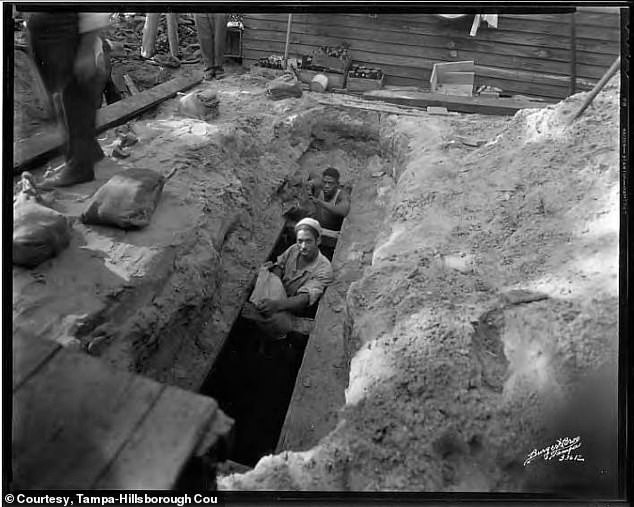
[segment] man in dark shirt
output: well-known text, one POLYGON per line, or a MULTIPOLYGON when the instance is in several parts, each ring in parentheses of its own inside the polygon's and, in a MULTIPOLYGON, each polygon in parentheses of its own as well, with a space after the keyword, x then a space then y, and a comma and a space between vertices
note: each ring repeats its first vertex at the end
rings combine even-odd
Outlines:
POLYGON ((322 172, 321 184, 313 187, 313 194, 309 199, 315 204, 317 212, 317 218, 321 226, 326 232, 330 231, 337 232, 341 230, 342 223, 344 219, 348 214, 350 209, 350 199, 347 192, 340 185, 340 175, 337 169, 329 167, 322 172))

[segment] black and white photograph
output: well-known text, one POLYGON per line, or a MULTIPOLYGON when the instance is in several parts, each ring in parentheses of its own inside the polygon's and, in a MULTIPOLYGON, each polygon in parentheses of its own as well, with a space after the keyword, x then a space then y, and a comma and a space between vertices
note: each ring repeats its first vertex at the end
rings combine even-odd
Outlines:
POLYGON ((632 312, 627 275, 629 210, 629 7, 628 3, 223 2, 24 2, 3 2, 3 243, 13 227, 12 252, 3 247, 3 504, 135 504, 207 505, 240 501, 434 502, 457 500, 589 501, 605 507, 629 499, 633 474, 626 385, 631 382, 632 350, 626 339, 632 312))

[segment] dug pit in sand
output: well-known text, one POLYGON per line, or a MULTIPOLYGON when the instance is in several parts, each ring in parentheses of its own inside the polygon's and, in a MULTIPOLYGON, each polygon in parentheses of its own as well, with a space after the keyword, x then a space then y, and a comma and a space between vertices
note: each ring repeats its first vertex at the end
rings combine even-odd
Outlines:
MULTIPOLYGON (((339 143, 374 131, 390 165, 373 167, 369 155, 357 161, 366 191, 375 201, 352 203, 361 206, 373 232, 360 238, 343 228, 347 266, 359 266, 345 282, 324 295, 324 303, 340 294, 332 310, 346 322, 331 335, 340 369, 329 359, 329 372, 339 377, 321 397, 342 402, 321 410, 325 419, 302 449, 262 458, 251 473, 218 478, 222 489, 458 491, 556 491, 582 494, 581 484, 606 497, 613 493, 615 436, 610 431, 596 432, 594 428, 614 428, 618 291, 618 81, 613 80, 571 128, 563 121, 582 100, 580 94, 545 109, 521 111, 512 119, 468 115, 404 117, 379 113, 351 117, 317 105, 311 94, 275 102, 265 97, 265 80, 244 76, 224 78, 217 86, 218 116, 213 122, 181 117, 176 100, 163 104, 154 116, 138 119, 132 126, 139 140, 125 160, 97 176, 96 182, 56 191, 55 209, 71 217, 81 214, 90 195, 114 173, 131 166, 176 173, 166 186, 148 228, 130 233, 74 223, 70 247, 33 270, 13 269, 13 332, 42 336, 86 349, 118 367, 135 370, 167 382, 198 390, 246 298, 255 273, 283 225, 281 202, 275 191, 311 157, 325 157, 319 146, 332 135, 339 143), (581 446, 573 453, 585 458, 571 463, 528 457, 564 438, 580 437, 581 446), (372 207, 385 207, 385 215, 369 218, 372 207), (460 137, 486 141, 462 143, 460 137)), ((354 151, 341 148, 342 165, 331 150, 328 162, 342 170, 355 163, 354 151)), ((333 379, 324 373, 324 382, 313 376, 305 389, 316 391, 333 379)))
POLYGON ((619 76, 610 82, 580 119, 568 127, 565 121, 584 99, 581 93, 545 109, 519 111, 512 119, 454 118, 382 118, 381 139, 393 147, 398 164, 392 169, 397 181, 388 190, 377 182, 375 192, 390 210, 379 224, 370 265, 346 293, 346 341, 350 366, 348 386, 333 429, 312 439, 311 446, 263 457, 251 472, 221 476, 217 485, 224 490, 450 491, 525 491, 551 494, 612 497, 617 494, 616 392, 618 332, 619 159, 619 76), (484 143, 449 142, 459 137, 485 139, 484 143))
MULTIPOLYGON (((285 179, 299 169, 298 162, 313 141, 313 133, 323 122, 360 129, 363 120, 328 111, 307 96, 300 101, 270 102, 265 95, 265 79, 234 75, 213 86, 219 106, 219 116, 212 122, 182 116, 178 99, 166 102, 151 116, 128 124, 138 140, 124 160, 112 161, 97 173, 97 181, 53 191, 53 207, 73 222, 70 246, 59 255, 32 270, 14 267, 13 333, 45 337, 100 357, 116 367, 143 373, 158 380, 197 390, 204 379, 249 292, 253 277, 283 225, 282 200, 275 194, 285 179), (92 194, 114 175, 131 168, 150 168, 164 175, 174 173, 166 183, 150 222, 144 229, 126 231, 110 227, 84 224, 79 220, 92 194)), ((106 144, 117 134, 109 131, 100 141, 106 144)), ((199 86, 203 92, 209 84, 199 86)))

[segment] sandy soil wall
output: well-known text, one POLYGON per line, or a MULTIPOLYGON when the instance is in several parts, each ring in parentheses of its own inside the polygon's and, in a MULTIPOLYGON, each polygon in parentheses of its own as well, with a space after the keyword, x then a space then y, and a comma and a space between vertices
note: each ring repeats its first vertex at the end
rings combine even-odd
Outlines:
POLYGON ((386 117, 381 124, 382 141, 393 146, 400 156, 391 191, 384 194, 391 212, 380 226, 371 265, 349 289, 346 300, 348 332, 345 336, 350 375, 337 427, 314 447, 302 452, 289 451, 262 458, 253 471, 219 478, 220 489, 267 489, 380 491, 538 491, 577 495, 614 495, 616 471, 616 394, 618 330, 619 149, 619 77, 613 79, 576 124, 567 127, 566 118, 581 104, 583 93, 541 110, 520 111, 511 119, 485 120, 474 115, 431 119, 386 117), (579 438, 580 446, 564 461, 530 456, 564 438, 579 438), (483 142, 463 144, 464 137, 483 142))

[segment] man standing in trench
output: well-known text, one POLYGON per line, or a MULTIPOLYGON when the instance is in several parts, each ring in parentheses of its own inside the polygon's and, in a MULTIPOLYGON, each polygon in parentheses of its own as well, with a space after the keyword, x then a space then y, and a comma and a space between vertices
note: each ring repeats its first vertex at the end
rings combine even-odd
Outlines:
POLYGON ((194 18, 202 57, 205 67, 203 76, 204 80, 221 79, 224 75, 223 63, 224 61, 225 43, 227 23, 227 14, 223 13, 195 13, 194 18))
POLYGON ((250 311, 248 318, 256 323, 265 336, 260 342, 260 351, 264 353, 268 344, 272 341, 283 339, 292 328, 292 314, 300 315, 319 300, 325 289, 333 280, 333 272, 329 261, 319 250, 321 235, 321 225, 313 218, 306 218, 299 221, 295 227, 297 241, 278 257, 275 263, 267 267, 274 278, 265 271, 260 273, 251 301, 255 301, 254 306, 257 312, 250 311), (283 288, 277 289, 272 288, 280 281, 283 288), (262 278, 267 280, 268 287, 263 287, 262 278), (273 295, 276 289, 280 294, 273 295), (261 293, 269 297, 260 297, 261 293))
POLYGON ((94 164, 105 157, 96 139, 96 114, 107 79, 105 68, 101 31, 109 24, 110 13, 82 13, 59 10, 47 12, 34 12, 27 18, 27 31, 32 55, 48 92, 58 101, 58 115, 66 130, 65 163, 50 174, 45 174, 43 181, 37 185, 43 189, 68 186, 94 180, 94 164))
POLYGON ((309 199, 315 205, 316 211, 315 218, 317 218, 322 228, 322 232, 329 242, 321 246, 322 250, 331 257, 334 253, 334 245, 341 229, 343 221, 350 211, 350 199, 348 194, 340 185, 340 175, 338 170, 333 167, 328 167, 322 172, 321 183, 313 186, 309 199))

